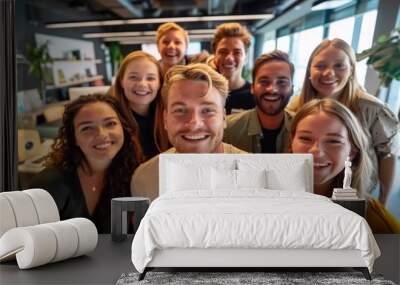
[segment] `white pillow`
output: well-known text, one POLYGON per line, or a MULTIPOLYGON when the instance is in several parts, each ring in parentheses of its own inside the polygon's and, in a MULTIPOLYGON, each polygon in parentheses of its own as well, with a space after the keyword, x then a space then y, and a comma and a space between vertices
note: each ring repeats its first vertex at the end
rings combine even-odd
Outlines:
POLYGON ((242 188, 267 188, 267 170, 263 169, 261 170, 236 170, 236 174, 237 186, 239 189, 242 188))
POLYGON ((242 188, 267 188, 267 183, 266 170, 240 170, 218 169, 212 168, 212 172, 213 190, 236 190, 242 188))
POLYGON ((305 191, 308 184, 307 168, 304 160, 295 160, 294 157, 288 156, 287 157, 271 160, 258 159, 246 160, 238 160, 238 167, 240 170, 255 171, 262 169, 266 169, 267 186, 266 188, 274 190, 303 191, 305 191))
POLYGON ((306 180, 306 174, 305 169, 302 164, 298 164, 286 172, 281 171, 274 169, 269 169, 267 173, 268 188, 273 189, 279 190, 296 191, 301 191, 306 192, 305 185, 307 185, 306 180), (287 173, 290 172, 290 175, 287 173))
POLYGON ((207 166, 202 166, 184 165, 173 163, 168 163, 168 171, 169 175, 167 181, 167 187, 168 191, 178 191, 193 190, 212 189, 211 176, 211 167, 207 166))
POLYGON ((218 169, 213 167, 212 170, 212 188, 215 190, 236 190, 237 187, 236 170, 228 169, 218 169))

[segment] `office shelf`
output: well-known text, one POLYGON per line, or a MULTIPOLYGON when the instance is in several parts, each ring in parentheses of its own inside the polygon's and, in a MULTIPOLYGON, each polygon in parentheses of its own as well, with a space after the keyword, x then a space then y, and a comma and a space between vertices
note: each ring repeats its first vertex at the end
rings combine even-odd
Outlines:
POLYGON ((61 88, 78 85, 91 82, 98 80, 102 80, 104 76, 100 75, 96 75, 98 76, 88 77, 90 78, 84 78, 80 80, 72 81, 57 85, 48 86, 47 85, 46 90, 51 90, 59 88, 61 88))

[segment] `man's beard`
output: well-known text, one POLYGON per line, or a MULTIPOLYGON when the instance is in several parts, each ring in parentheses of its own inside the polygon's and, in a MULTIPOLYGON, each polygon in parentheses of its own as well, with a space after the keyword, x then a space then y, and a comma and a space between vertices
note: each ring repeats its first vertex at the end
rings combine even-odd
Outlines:
MULTIPOLYGON (((274 94, 266 93, 267 92, 263 93, 259 96, 255 96, 256 102, 257 107, 266 115, 270 116, 274 116, 280 114, 285 108, 289 101, 291 97, 292 93, 288 96, 285 96, 281 94, 283 93, 278 94, 274 94), (269 106, 265 106, 263 103, 263 99, 261 98, 265 96, 279 96, 279 99, 280 103, 277 107, 269 106)), ((268 104, 275 104, 275 102, 271 102, 268 104)))

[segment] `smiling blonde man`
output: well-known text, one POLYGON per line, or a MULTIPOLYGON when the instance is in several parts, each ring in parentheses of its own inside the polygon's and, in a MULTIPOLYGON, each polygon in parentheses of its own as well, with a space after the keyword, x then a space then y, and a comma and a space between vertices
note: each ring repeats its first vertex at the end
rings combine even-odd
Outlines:
MULTIPOLYGON (((222 143, 223 134, 226 123, 224 107, 228 93, 228 83, 225 78, 206 64, 192 64, 187 66, 176 66, 167 72, 162 90, 162 97, 165 108, 164 113, 164 121, 170 142, 173 147, 166 152, 170 153, 245 153, 229 144, 222 143)), ((141 165, 135 172, 132 178, 131 185, 131 192, 133 196, 140 196, 147 197, 153 200, 158 197, 159 189, 158 190, 159 172, 158 167, 159 157, 157 156, 141 165)))

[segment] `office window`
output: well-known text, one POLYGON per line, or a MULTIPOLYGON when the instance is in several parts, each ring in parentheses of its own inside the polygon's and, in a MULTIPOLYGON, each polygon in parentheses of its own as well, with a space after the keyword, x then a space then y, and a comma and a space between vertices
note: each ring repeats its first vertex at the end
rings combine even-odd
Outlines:
POLYGON ((329 25, 329 29, 328 38, 331 39, 335 38, 339 38, 345 41, 351 46, 352 42, 354 26, 355 17, 350 17, 337 21, 333 22, 329 25))
POLYGON ((299 92, 302 87, 303 82, 306 71, 308 61, 311 53, 318 44, 322 41, 323 35, 323 26, 319 26, 314 28, 305 30, 297 33, 293 34, 293 45, 292 49, 291 58, 295 66, 294 85, 295 95, 299 92))
MULTIPOLYGON (((142 44, 142 50, 152 55, 157 59, 159 60, 161 58, 158 51, 157 46, 157 44, 153 43, 149 44, 142 44)), ((199 42, 190 42, 188 46, 187 53, 189 55, 197 54, 201 52, 201 43, 199 42)))
MULTIPOLYGON (((362 51, 371 47, 373 42, 373 38, 374 30, 376 24, 377 10, 373 10, 366 13, 362 16, 362 21, 361 28, 357 50, 358 53, 362 52, 362 51)), ((356 69, 357 73, 357 77, 361 85, 364 85, 367 69, 366 58, 365 60, 358 62, 356 69)))
POLYGON ((162 59, 161 58, 157 48, 157 44, 153 43, 149 43, 151 44, 142 44, 142 51, 146 52, 152 55, 158 60, 162 59))
POLYGON ((197 54, 201 52, 201 43, 199 42, 190 42, 188 47, 187 52, 188 55, 192 55, 197 54))
POLYGON ((275 40, 268 40, 264 42, 262 49, 262 53, 272 52, 270 51, 275 50, 276 42, 275 40))
POLYGON ((288 36, 279 37, 277 40, 277 49, 289 53, 290 49, 290 35, 286 35, 288 36))

